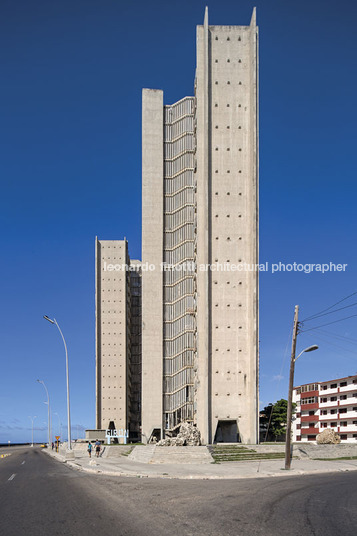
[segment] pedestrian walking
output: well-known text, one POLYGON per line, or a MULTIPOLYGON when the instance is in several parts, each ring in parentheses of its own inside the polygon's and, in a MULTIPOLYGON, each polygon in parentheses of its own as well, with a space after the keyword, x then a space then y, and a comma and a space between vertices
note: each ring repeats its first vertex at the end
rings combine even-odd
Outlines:
POLYGON ((89 441, 88 445, 88 449, 86 450, 88 450, 89 458, 91 458, 92 446, 91 442, 89 441))
POLYGON ((98 458, 100 453, 101 447, 101 442, 97 439, 95 443, 96 458, 97 456, 98 458))

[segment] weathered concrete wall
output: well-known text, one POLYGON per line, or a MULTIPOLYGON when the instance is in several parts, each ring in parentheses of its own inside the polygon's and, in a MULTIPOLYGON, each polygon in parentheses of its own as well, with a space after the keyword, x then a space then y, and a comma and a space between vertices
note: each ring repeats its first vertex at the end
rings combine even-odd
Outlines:
MULTIPOLYGON (((197 188, 196 200, 197 204, 197 266, 210 264, 210 229, 211 225, 209 208, 210 202, 211 180, 211 164, 209 140, 210 134, 209 107, 209 67, 208 44, 209 40, 208 15, 206 10, 204 26, 197 26, 197 50, 196 69, 195 92, 197 105, 196 114, 197 133, 196 138, 196 150, 197 168, 196 172, 197 188)), ((209 444, 212 440, 211 403, 211 298, 210 292, 211 288, 211 279, 209 271, 197 272, 197 347, 195 391, 195 421, 201 433, 202 441, 209 444)))
POLYGON ((143 463, 160 464, 203 464, 212 463, 213 459, 206 446, 192 447, 187 446, 181 447, 175 447, 155 446, 151 445, 149 446, 136 446, 129 456, 130 460, 143 463))
POLYGON ((304 443, 300 445, 294 445, 294 454, 299 452, 304 455, 312 459, 317 458, 339 458, 344 457, 357 456, 357 445, 346 444, 328 445, 317 445, 309 443, 304 443))
MULTIPOLYGON (((242 443, 253 443, 257 441, 258 417, 258 274, 254 267, 258 262, 258 168, 257 43, 258 35, 254 11, 250 26, 209 26, 207 10, 204 25, 197 28, 196 113, 196 177, 197 239, 196 243, 197 277, 197 356, 195 360, 194 397, 194 419, 205 443, 213 443, 218 423, 233 430, 236 423, 242 443), (201 265, 207 265, 207 270, 200 269, 201 265)), ((163 260, 163 237, 164 231, 163 208, 163 91, 143 89, 143 230, 142 251, 143 267, 147 263, 155 265, 153 271, 143 269, 142 334, 143 363, 142 420, 143 441, 148 441, 154 428, 163 430, 163 276, 159 268, 163 260)), ((238 434, 234 432, 221 436, 230 438, 238 434)))
POLYGON ((163 261, 163 91, 143 89, 142 114, 142 440, 148 442, 154 428, 162 431, 163 423, 163 276, 160 266, 163 261), (154 266, 153 271, 145 268, 150 264, 154 266))
POLYGON ((208 20, 197 28, 197 61, 196 84, 197 112, 197 264, 206 263, 218 267, 215 272, 197 272, 198 301, 197 312, 198 347, 197 398, 197 423, 205 442, 213 442, 218 422, 236 421, 242 443, 253 443, 257 442, 258 384, 258 271, 245 269, 244 264, 255 267, 258 262, 258 186, 257 31, 254 13, 251 26, 208 26, 208 20), (227 266, 242 266, 241 270, 230 270, 227 266))
POLYGON ((96 424, 98 429, 105 429, 109 427, 109 423, 113 421, 117 429, 123 428, 127 430, 129 417, 128 408, 128 395, 130 387, 128 370, 129 354, 127 326, 128 328, 128 273, 124 270, 115 270, 110 267, 116 265, 124 266, 129 264, 128 248, 126 240, 96 240, 96 403, 97 407, 96 424))
MULTIPOLYGON (((332 445, 318 445, 311 443, 295 444, 293 446, 293 455, 303 458, 307 457, 312 459, 317 458, 338 458, 348 456, 357 456, 357 445, 344 444, 332 445)), ((261 444, 259 445, 252 445, 248 447, 258 452, 262 452, 266 453, 273 452, 285 452, 285 444, 269 445, 261 444)))

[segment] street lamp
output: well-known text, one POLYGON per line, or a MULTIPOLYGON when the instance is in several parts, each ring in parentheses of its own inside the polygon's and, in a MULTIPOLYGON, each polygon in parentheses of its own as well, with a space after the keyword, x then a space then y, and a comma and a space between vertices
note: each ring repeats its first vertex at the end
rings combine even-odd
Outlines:
POLYGON ((301 351, 295 359, 295 363, 299 357, 304 353, 306 353, 317 350, 319 347, 317 345, 313 345, 301 351))
POLYGON ((51 443, 51 433, 50 414, 50 401, 49 394, 47 388, 45 384, 42 380, 37 379, 37 382, 43 385, 45 389, 47 395, 48 413, 48 447, 50 447, 51 443))
POLYGON ((31 447, 33 447, 34 430, 34 420, 38 417, 34 416, 34 417, 29 416, 30 420, 31 418, 32 424, 32 442, 31 447))
POLYGON ((68 359, 68 355, 66 342, 62 332, 56 320, 57 319, 51 319, 46 315, 44 315, 44 318, 52 324, 55 324, 59 331, 63 341, 65 349, 66 359, 66 371, 67 393, 67 413, 68 435, 68 448, 67 446, 68 451, 72 451, 71 440, 71 432, 70 409, 70 405, 69 384, 69 380, 68 359))
POLYGON ((294 341, 293 339, 293 346, 292 350, 290 367, 289 390, 288 397, 287 420, 286 438, 285 451, 285 469, 289 470, 291 466, 291 435, 292 413, 292 399, 294 379, 294 375, 295 363, 300 356, 304 353, 310 352, 314 351, 318 349, 318 345, 313 345, 306 348, 299 353, 297 357, 295 357, 296 341, 296 336, 294 341))

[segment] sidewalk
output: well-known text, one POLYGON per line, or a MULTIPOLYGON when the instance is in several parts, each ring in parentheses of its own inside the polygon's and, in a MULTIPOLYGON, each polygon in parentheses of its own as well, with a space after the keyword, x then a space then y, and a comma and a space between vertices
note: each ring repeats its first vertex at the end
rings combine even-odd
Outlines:
POLYGON ((290 476, 308 474, 317 474, 334 472, 357 471, 357 460, 343 460, 325 461, 305 459, 292 459, 291 471, 284 470, 284 460, 272 460, 229 462, 217 464, 148 464, 131 461, 125 455, 118 458, 97 458, 93 456, 90 460, 87 453, 75 452, 75 459, 71 461, 66 461, 64 456, 48 449, 43 449, 47 454, 75 469, 94 474, 113 476, 142 478, 193 479, 235 479, 290 476))

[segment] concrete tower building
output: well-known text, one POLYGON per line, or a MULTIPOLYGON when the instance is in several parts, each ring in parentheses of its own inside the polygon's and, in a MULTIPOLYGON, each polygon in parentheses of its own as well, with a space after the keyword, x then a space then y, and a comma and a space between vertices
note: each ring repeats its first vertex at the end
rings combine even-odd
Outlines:
POLYGON ((96 430, 109 429, 124 429, 129 431, 131 439, 140 439, 141 370, 141 284, 140 261, 130 261, 128 250, 128 244, 126 240, 96 240, 95 253, 96 257, 96 340, 96 430))
POLYGON ((142 432, 144 441, 176 432, 183 421, 195 422, 205 443, 215 441, 238 441, 254 444, 258 439, 258 272, 254 268, 258 263, 258 35, 255 9, 249 26, 209 26, 207 8, 203 25, 197 27, 197 64, 194 96, 185 98, 172 105, 164 106, 162 90, 143 89, 143 149, 142 314, 142 432))

